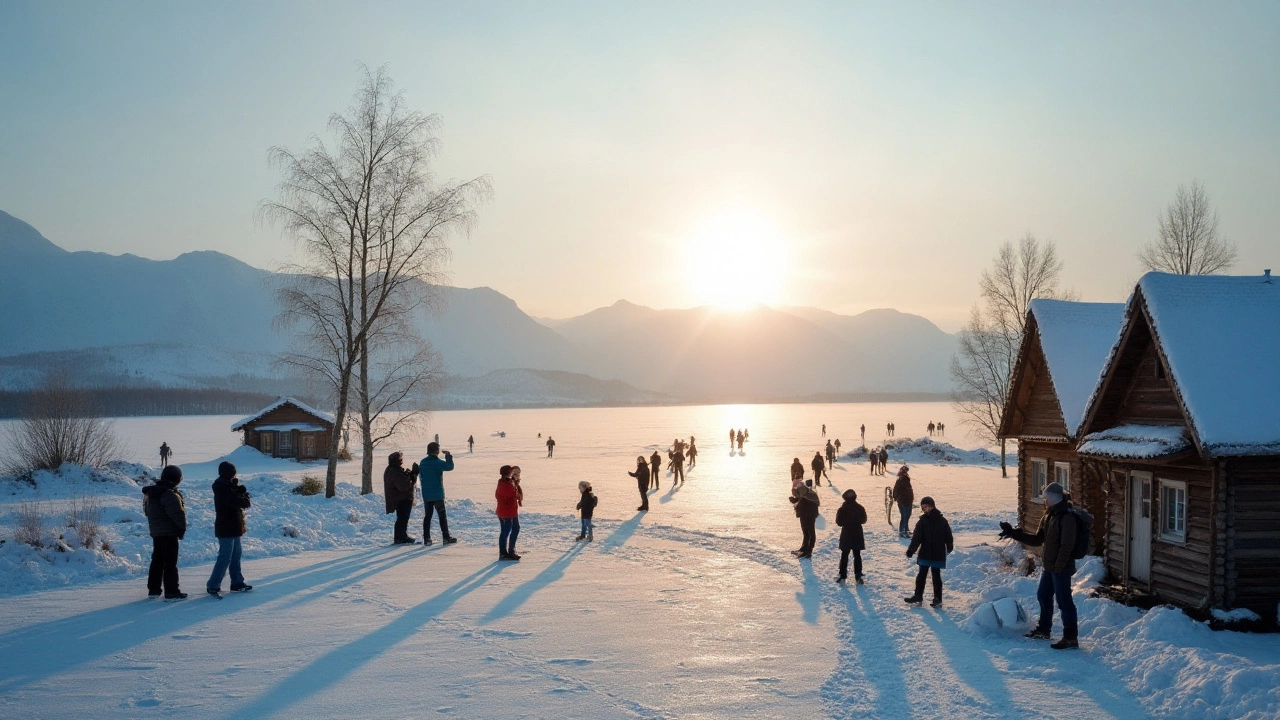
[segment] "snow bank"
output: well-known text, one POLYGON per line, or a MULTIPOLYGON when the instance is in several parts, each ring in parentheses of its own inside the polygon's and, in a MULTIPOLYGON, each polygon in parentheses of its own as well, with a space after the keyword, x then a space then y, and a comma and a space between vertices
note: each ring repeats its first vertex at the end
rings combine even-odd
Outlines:
MULTIPOLYGON (((889 452, 888 465, 901 464, 980 465, 1000 465, 1000 455, 984 448, 964 450, 945 442, 940 442, 931 437, 890 439, 882 444, 889 452)), ((867 457, 867 448, 860 446, 844 454, 844 458, 859 459, 867 457)), ((1012 454, 1009 461, 1014 462, 1012 454)))
POLYGON ((1176 426, 1123 425, 1086 435, 1079 448, 1079 453, 1111 457, 1139 459, 1165 456, 1188 448, 1192 445, 1186 435, 1184 428, 1176 426))

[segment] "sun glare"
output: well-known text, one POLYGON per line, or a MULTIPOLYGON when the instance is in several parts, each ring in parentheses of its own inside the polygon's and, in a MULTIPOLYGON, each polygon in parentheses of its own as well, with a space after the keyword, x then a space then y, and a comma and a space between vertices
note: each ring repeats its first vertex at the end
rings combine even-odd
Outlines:
POLYGON ((788 272, 788 255, 786 245, 775 225, 760 214, 748 209, 730 209, 707 217, 691 232, 686 260, 691 293, 699 303, 723 309, 742 309, 761 304, 771 304, 779 302, 788 272))

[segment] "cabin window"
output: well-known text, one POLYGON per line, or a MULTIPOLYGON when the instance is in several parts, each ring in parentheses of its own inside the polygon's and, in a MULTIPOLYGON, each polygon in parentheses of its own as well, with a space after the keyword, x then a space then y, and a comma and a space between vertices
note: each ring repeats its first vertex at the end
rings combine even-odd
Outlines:
POLYGON ((274 433, 270 432, 262 432, 260 435, 260 450, 265 454, 273 454, 274 446, 274 433))
POLYGON ((292 450, 292 433, 289 431, 283 431, 279 433, 279 449, 282 455, 290 455, 292 450))
POLYGON ((1043 459, 1030 459, 1030 479, 1033 499, 1043 499, 1045 488, 1047 484, 1047 461, 1043 459))
POLYGON ((1071 491, 1070 480, 1070 465, 1067 463, 1054 463, 1054 480, 1062 486, 1064 493, 1068 493, 1071 491))
POLYGON ((1160 479, 1161 492, 1160 499, 1160 536, 1162 540, 1179 543, 1184 543, 1186 539, 1186 507, 1187 491, 1185 482, 1160 479))
POLYGON ((314 436, 308 435, 304 435, 301 439, 302 454, 307 457, 311 457, 315 456, 315 440, 314 436))

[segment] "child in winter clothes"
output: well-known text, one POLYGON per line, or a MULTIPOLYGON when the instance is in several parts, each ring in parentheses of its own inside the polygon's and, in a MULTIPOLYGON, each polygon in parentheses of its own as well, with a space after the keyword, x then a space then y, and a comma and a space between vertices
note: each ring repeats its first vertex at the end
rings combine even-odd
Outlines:
POLYGON ((819 514, 820 499, 817 493, 810 487, 804 484, 795 484, 789 500, 795 507, 795 512, 800 521, 803 539, 801 549, 792 553, 801 558, 810 558, 816 541, 816 520, 819 514))
POLYGON ((183 496, 176 488, 183 478, 180 468, 175 465, 167 465, 162 471, 160 479, 154 485, 143 488, 143 507, 153 541, 153 552, 150 563, 148 579, 149 598, 160 598, 163 585, 164 600, 181 600, 187 598, 187 594, 180 591, 177 564, 179 553, 179 542, 185 535, 187 521, 183 496))
POLYGON ((839 546, 841 553, 838 582, 843 582, 847 579, 848 561, 851 552, 854 558, 854 576, 857 584, 864 584, 861 552, 865 547, 865 543, 862 526, 868 520, 865 508, 858 503, 856 491, 849 489, 842 494, 844 502, 837 512, 835 522, 841 529, 839 546))
POLYGON ((906 552, 908 559, 919 550, 919 571, 917 575, 914 595, 903 599, 910 604, 922 604, 926 576, 932 573, 933 598, 931 607, 940 607, 942 603, 942 587, 941 570, 946 568, 946 555, 953 551, 953 536, 948 521, 937 510, 931 497, 926 496, 920 500, 921 515, 917 523, 909 546, 906 552))
POLYGON ((512 466, 501 466, 500 475, 495 494, 497 505, 496 513, 500 522, 499 551, 499 560, 510 561, 517 561, 521 558, 515 551, 515 545, 519 532, 518 510, 521 497, 521 491, 512 478, 512 466))
POLYGON ((581 481, 578 485, 582 497, 576 507, 581 511, 581 532, 575 541, 593 541, 593 511, 599 501, 592 492, 592 485, 586 481, 581 481))

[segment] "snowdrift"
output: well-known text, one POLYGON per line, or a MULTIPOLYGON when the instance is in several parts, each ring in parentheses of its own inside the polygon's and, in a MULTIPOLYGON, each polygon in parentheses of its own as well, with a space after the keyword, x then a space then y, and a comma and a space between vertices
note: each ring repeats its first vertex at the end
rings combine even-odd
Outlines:
MULTIPOLYGON (((949 443, 939 441, 932 437, 894 439, 886 440, 882 445, 889 452, 888 463, 891 470, 902 464, 975 465, 991 466, 1000 464, 1000 455, 985 448, 968 450, 960 449, 949 443)), ((868 448, 858 447, 842 455, 843 457, 856 460, 867 458, 868 448)), ((1010 454, 1009 463, 1016 463, 1016 456, 1010 454)))

